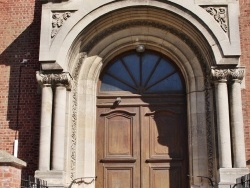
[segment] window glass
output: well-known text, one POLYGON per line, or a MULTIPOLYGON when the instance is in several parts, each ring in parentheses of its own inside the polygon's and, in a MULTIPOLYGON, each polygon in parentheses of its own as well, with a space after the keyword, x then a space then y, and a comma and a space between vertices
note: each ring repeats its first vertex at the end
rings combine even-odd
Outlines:
POLYGON ((110 92, 119 91, 125 91, 136 94, 147 94, 160 93, 158 94, 184 93, 184 89, 182 80, 179 71, 172 63, 162 56, 158 54, 152 52, 139 54, 131 52, 133 53, 122 55, 114 61, 110 63, 101 77, 101 84, 100 91, 110 92))

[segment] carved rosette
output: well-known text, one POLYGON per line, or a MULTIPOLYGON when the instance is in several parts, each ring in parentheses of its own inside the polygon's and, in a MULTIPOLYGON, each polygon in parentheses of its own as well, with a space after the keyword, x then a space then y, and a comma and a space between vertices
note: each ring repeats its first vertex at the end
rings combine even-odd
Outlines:
POLYGON ((37 71, 36 73, 36 77, 39 84, 42 85, 49 85, 53 86, 64 85, 67 89, 71 89, 71 78, 69 74, 69 73, 52 74, 42 74, 37 71))
POLYGON ((70 12, 63 12, 65 13, 59 12, 54 12, 52 15, 52 27, 51 38, 54 38, 64 23, 68 18, 70 18, 72 13, 70 12))
POLYGON ((227 13, 227 7, 207 6, 209 7, 204 7, 204 8, 209 14, 213 16, 215 20, 219 23, 224 32, 227 33, 228 31, 228 23, 227 16, 228 18, 227 13))
POLYGON ((212 68, 211 73, 212 80, 215 82, 228 81, 236 80, 240 82, 241 82, 244 76, 244 68, 227 69, 220 69, 212 68))

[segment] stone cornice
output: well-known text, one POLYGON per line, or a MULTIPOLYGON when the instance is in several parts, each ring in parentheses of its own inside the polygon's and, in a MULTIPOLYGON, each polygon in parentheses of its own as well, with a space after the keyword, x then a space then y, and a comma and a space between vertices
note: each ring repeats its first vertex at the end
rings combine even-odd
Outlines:
POLYGON ((39 84, 42 85, 48 85, 55 86, 62 85, 66 87, 67 89, 71 89, 71 80, 72 80, 69 73, 51 74, 43 74, 37 71, 36 74, 36 78, 39 84))
POLYGON ((27 165, 27 163, 21 160, 6 152, 7 151, 0 150, 0 166, 12 166, 20 168, 26 167, 27 165))

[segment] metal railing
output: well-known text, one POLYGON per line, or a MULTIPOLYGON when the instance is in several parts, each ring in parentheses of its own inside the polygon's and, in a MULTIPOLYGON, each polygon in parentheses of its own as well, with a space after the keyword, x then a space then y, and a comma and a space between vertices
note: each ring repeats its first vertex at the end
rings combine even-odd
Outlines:
POLYGON ((46 181, 42 180, 39 179, 32 176, 22 176, 21 181, 21 188, 48 188, 47 183, 46 181))

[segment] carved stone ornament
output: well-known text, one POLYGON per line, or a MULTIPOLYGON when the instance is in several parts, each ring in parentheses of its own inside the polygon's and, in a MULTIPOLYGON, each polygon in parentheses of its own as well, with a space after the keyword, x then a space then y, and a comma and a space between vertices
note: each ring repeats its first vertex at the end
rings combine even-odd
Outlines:
POLYGON ((244 76, 244 69, 242 68, 238 68, 240 69, 229 69, 231 79, 233 80, 237 80, 242 81, 244 76))
POLYGON ((59 12, 54 12, 52 15, 52 27, 51 38, 54 38, 60 29, 61 27, 68 18, 70 18, 72 13, 68 11, 69 12, 63 12, 65 13, 59 12))
POLYGON ((211 76, 213 81, 227 81, 228 77, 228 69, 217 69, 213 68, 211 71, 211 76))
POLYGON ((235 80, 242 81, 242 80, 244 76, 244 68, 227 69, 220 69, 212 68, 211 72, 211 76, 214 81, 226 81, 235 80))
POLYGON ((36 72, 36 77, 39 84, 42 85, 49 85, 53 86, 60 85, 64 85, 67 89, 71 89, 71 78, 69 74, 70 73, 53 74, 43 74, 39 73, 39 71, 36 72))
POLYGON ((216 7, 208 6, 210 7, 204 7, 204 8, 209 14, 213 16, 215 20, 219 23, 224 32, 226 33, 228 32, 228 28, 227 13, 227 8, 225 7, 218 7, 214 6, 216 7))

